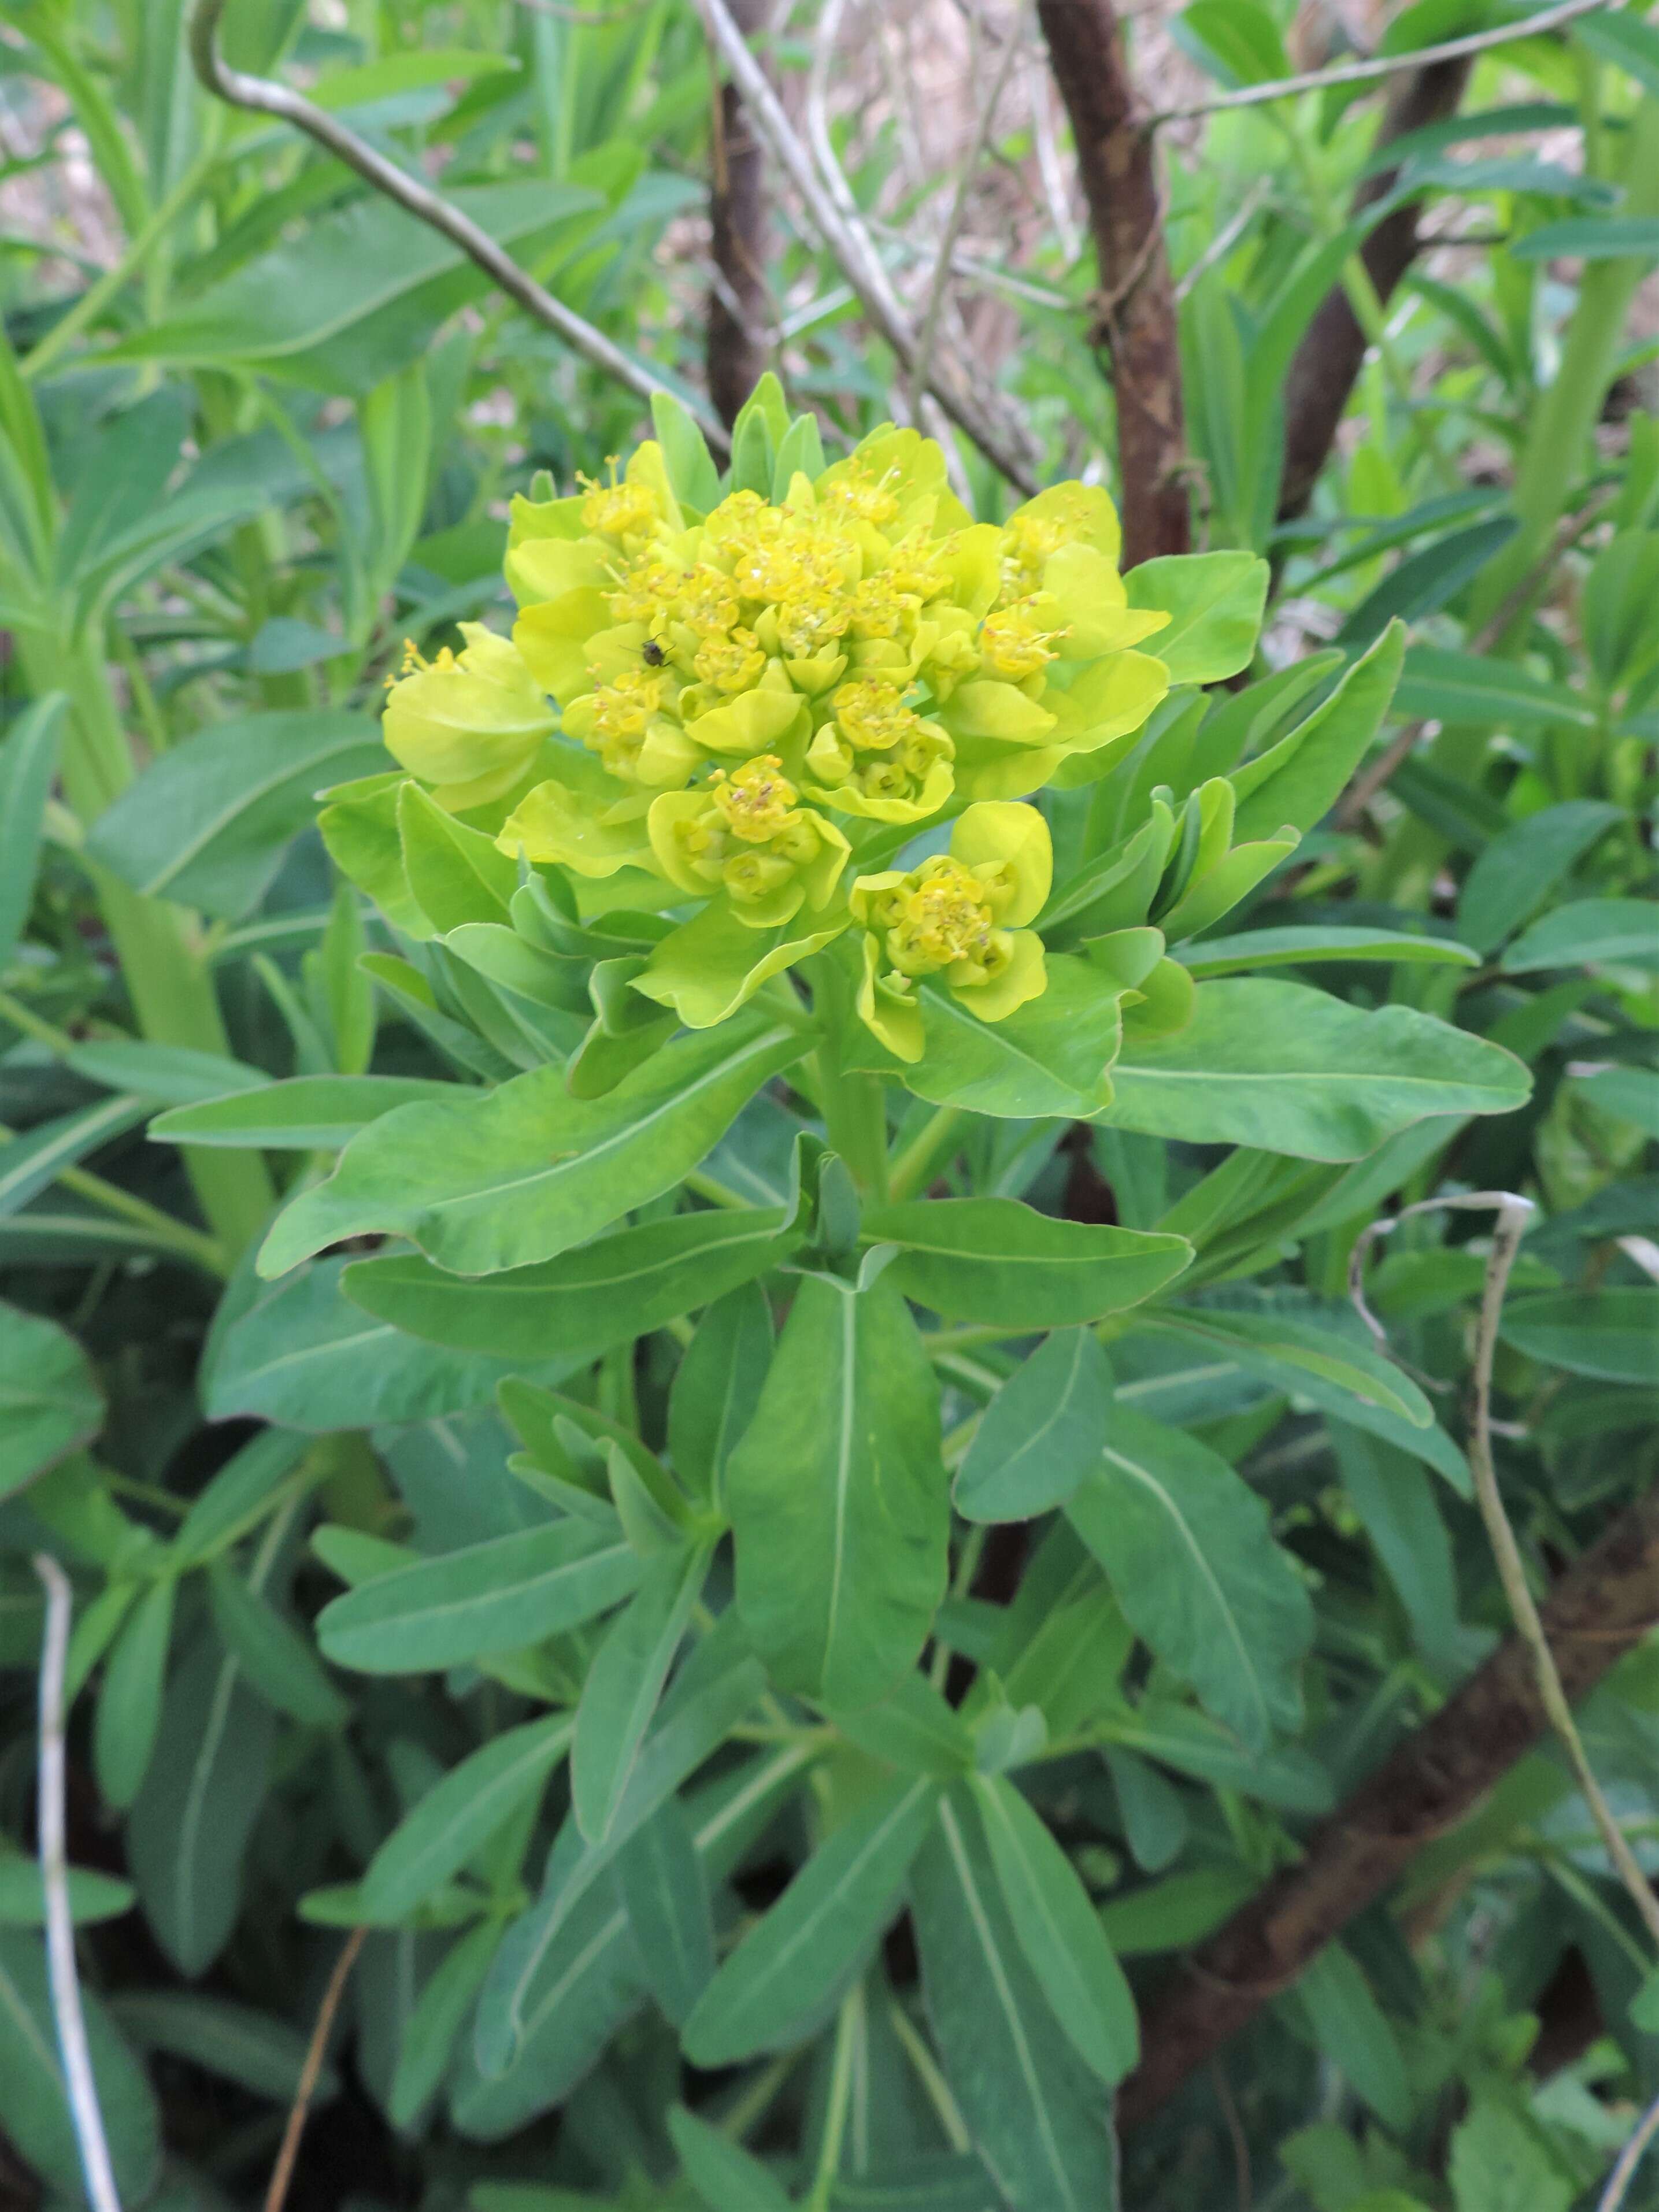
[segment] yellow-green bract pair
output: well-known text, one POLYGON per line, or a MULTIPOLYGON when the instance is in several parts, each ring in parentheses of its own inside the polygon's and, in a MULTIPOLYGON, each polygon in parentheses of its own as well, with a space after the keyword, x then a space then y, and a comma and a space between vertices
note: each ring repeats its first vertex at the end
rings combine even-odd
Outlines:
POLYGON ((934 975, 985 1020, 998 1020, 1044 989, 1043 947, 1029 928, 1048 896, 1051 863, 1046 825, 1022 800, 1072 760, 1132 737, 1169 689, 1164 665, 1136 648, 1170 617, 1129 605, 1117 568, 1118 520, 1104 490, 1073 483, 1050 489, 1000 524, 975 524, 948 489, 942 452, 914 431, 886 429, 813 479, 797 472, 778 505, 741 489, 700 515, 676 500, 659 447, 642 446, 621 479, 559 501, 514 503, 506 571, 520 610, 510 641, 470 624, 463 653, 411 661, 387 702, 386 743, 444 807, 485 819, 505 852, 615 883, 616 904, 665 904, 664 884, 703 904, 657 948, 634 987, 700 1028, 728 1015, 769 978, 851 927, 865 932, 860 1013, 891 1050, 910 1060, 923 1050, 915 981, 934 975), (907 841, 941 820, 955 821, 950 847, 907 872, 890 866, 907 841))

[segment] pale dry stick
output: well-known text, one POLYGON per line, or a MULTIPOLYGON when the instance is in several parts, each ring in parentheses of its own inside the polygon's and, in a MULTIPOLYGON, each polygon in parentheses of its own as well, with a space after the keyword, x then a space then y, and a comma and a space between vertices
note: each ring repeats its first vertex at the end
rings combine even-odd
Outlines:
MULTIPOLYGON (((826 185, 769 82, 722 0, 697 0, 708 36, 717 46, 748 109, 752 124, 799 195, 809 220, 908 374, 915 362, 916 335, 860 221, 849 218, 826 185)), ((1007 478, 1029 496, 1036 494, 1036 480, 1002 426, 988 416, 975 397, 957 386, 936 365, 927 387, 945 411, 1007 478)))
POLYGON ((366 1926, 354 1928, 336 1961, 321 2002, 264 2201, 264 2212, 282 2212, 315 2089, 325 2060, 329 2037, 352 1969, 368 1932, 366 1926))
MULTIPOLYGON (((804 104, 806 143, 813 163, 862 258, 865 274, 890 303, 891 315, 915 343, 908 309, 901 300, 875 243, 876 223, 860 210, 830 136, 827 95, 829 79, 845 12, 846 0, 825 0, 816 26, 804 104)), ((948 419, 939 399, 912 368, 908 377, 912 413, 916 422, 944 448, 951 489, 967 503, 971 503, 971 492, 959 456, 948 434, 948 419)), ((890 56, 884 38, 877 43, 896 102, 899 96, 891 83, 890 56)), ((1003 426, 1010 451, 1018 441, 1012 426, 1003 426)))
POLYGON ((963 163, 938 252, 917 338, 915 361, 911 372, 913 404, 918 404, 928 384, 941 319, 951 287, 954 256, 967 213, 972 188, 992 137, 997 112, 1024 35, 1028 0, 1017 0, 1013 19, 1006 27, 1003 51, 963 163))
POLYGON ((1632 2134, 1621 2152, 1598 2204, 1597 2212, 1620 2212, 1645 2150, 1659 2131, 1659 2098, 1646 2109, 1632 2134))
POLYGON ((46 1589, 47 1600, 39 1694, 39 1849, 46 1917, 46 1937, 52 2007, 71 2118, 92 2212, 120 2212, 119 2198, 97 2094, 78 1983, 66 1854, 65 1672, 73 1601, 70 1582, 56 1559, 43 1553, 34 1558, 35 1571, 46 1589))
POLYGON ((1560 1741, 1607 1854, 1655 1948, 1659 1948, 1659 1903, 1595 1776, 1575 1720, 1526 1573, 1525 1565, 1498 1487, 1492 1448, 1491 1394, 1494 1359, 1506 1284, 1522 1239, 1537 1214, 1534 1201, 1510 1193, 1488 1191, 1424 1200, 1370 1224, 1356 1241, 1350 1261, 1349 1287, 1353 1304, 1382 1349, 1389 1350, 1387 1334, 1364 1300, 1363 1283, 1365 1258, 1373 1243, 1407 1218, 1442 1209, 1496 1212, 1474 1346, 1474 1408, 1468 1455, 1479 1506, 1515 1626, 1531 1656, 1540 1705, 1560 1741))
POLYGON ((1607 0, 1564 0, 1528 19, 1394 55, 1376 57, 1247 87, 1211 99, 1156 112, 1146 118, 1146 128, 1153 129, 1170 122, 1193 119, 1340 86, 1370 82, 1440 63, 1472 57, 1524 38, 1540 34, 1604 7, 1607 0))
POLYGON ((1082 241, 1068 202, 1066 180, 1060 167, 1050 101, 1051 79, 1039 55, 1029 54, 1024 76, 1040 181, 1063 259, 1067 266, 1075 262, 1082 251, 1082 241))
MULTIPOLYGON (((204 88, 228 105, 277 117, 303 131, 391 200, 455 244, 524 310, 584 358, 647 403, 658 393, 673 394, 669 385, 546 290, 466 214, 392 162, 329 114, 284 84, 233 69, 222 59, 216 41, 227 0, 197 0, 187 29, 191 62, 204 88)), ((690 402, 712 447, 723 457, 731 450, 723 424, 700 398, 690 402)))

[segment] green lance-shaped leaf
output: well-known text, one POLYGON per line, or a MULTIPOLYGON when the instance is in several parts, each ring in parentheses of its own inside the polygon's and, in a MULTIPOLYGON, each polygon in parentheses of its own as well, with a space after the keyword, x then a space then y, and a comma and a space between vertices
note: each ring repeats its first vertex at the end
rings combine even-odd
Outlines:
MULTIPOLYGON (((0 1927, 43 1928, 47 1918, 45 1888, 40 1863, 13 1848, 0 1849, 0 1927)), ((90 1925, 121 1916, 131 1909, 137 1895, 131 1884, 89 1869, 70 1868, 66 1879, 71 1917, 76 1925, 90 1925)))
POLYGON ((865 1289, 816 1274, 804 1279, 775 1356, 754 1420, 727 1467, 727 1492, 736 1543, 738 1606, 750 1638, 779 1686, 851 1711, 879 1699, 916 1657, 945 1589, 949 1513, 939 1443, 938 1387, 914 1322, 897 1291, 880 1279, 865 1289))
POLYGON ((433 1671, 494 1652, 517 1650, 592 1618, 628 1595, 638 1583, 642 1564, 629 1547, 586 1522, 569 1520, 495 1539, 383 1575, 336 1600, 318 1617, 318 1634, 325 1655, 337 1663, 371 1674, 433 1671))
POLYGON ((170 1575, 153 1582, 128 1618, 109 1656, 99 1700, 94 1734, 94 1765, 100 1789, 107 1803, 124 1809, 131 1805, 143 1782, 153 1751, 160 1723, 167 1662, 171 1645, 176 1583, 170 1575))
POLYGON ((553 1260, 475 1281, 463 1279, 413 1255, 359 1262, 348 1270, 342 1287, 353 1304, 416 1337, 465 1350, 541 1362, 552 1352, 597 1352, 647 1334, 680 1315, 709 1304, 776 1266, 799 1240, 781 1208, 698 1212, 626 1229, 553 1260))
POLYGON ((0 1498, 15 1491, 96 1435, 104 1419, 103 1400, 84 1352, 72 1337, 44 1318, 0 1303, 0 1498))
POLYGON ((1174 956, 1196 979, 1274 966, 1353 962, 1474 966, 1479 956, 1468 946, 1448 939, 1387 929, 1330 925, 1304 927, 1266 928, 1183 945, 1174 956))
POLYGON ((965 1517, 977 1522, 1027 1519, 1064 1503, 1098 1462, 1112 1412, 1112 1374, 1098 1340, 1085 1328, 1054 1333, 1003 1385, 985 1411, 954 1483, 954 1503, 965 1517))
POLYGON ((1505 730, 1568 726, 1593 731, 1598 719, 1594 707, 1568 686, 1546 682, 1512 661, 1419 644, 1409 647, 1394 704, 1400 720, 1417 719, 1505 730))
POLYGON ((318 1660, 309 1638, 222 1558, 209 1566, 209 1586, 215 1620, 228 1652, 239 1662, 247 1683, 274 1709, 306 1725, 336 1729, 350 1717, 351 1704, 336 1688, 318 1660))
POLYGON ((1309 1383, 1328 1386, 1322 1402, 1333 1402, 1340 1412, 1347 1395, 1422 1429, 1432 1423, 1432 1410, 1422 1390, 1401 1369, 1364 1344, 1334 1328, 1277 1313, 1241 1311, 1219 1306, 1170 1306, 1141 1325, 1231 1353, 1291 1390, 1309 1383))
POLYGON ((160 1947, 184 1975, 193 1978, 205 1971, 228 1940, 240 1906, 242 1859, 264 1798, 276 1717, 243 1681, 239 1662, 223 1654, 214 1635, 204 1634, 186 1656, 169 1682, 155 1747, 128 1824, 126 1851, 143 1910, 160 1947))
POLYGON ((726 1463, 754 1417, 775 1345, 770 1306, 763 1287, 752 1282, 723 1297, 706 1310, 671 1385, 668 1412, 668 1454, 681 1480, 698 1494, 716 1500, 722 1493, 726 1463))
POLYGON ((273 1079, 263 1070, 224 1055, 189 1048, 121 1040, 84 1042, 64 1055, 70 1071, 108 1089, 135 1093, 167 1108, 221 1098, 229 1094, 273 1085, 273 1079))
POLYGON ((1523 1064, 1500 1048, 1403 1006, 1368 1012, 1298 984, 1268 980, 1219 980, 1199 986, 1192 1022, 1176 1035, 1127 1047, 1115 1072, 1115 1101, 1100 1118, 1111 1125, 1191 1142, 1238 1144, 1312 1160, 1356 1160, 1423 1117, 1506 1113, 1525 1102, 1530 1081, 1523 1064))
POLYGON ((62 693, 54 693, 33 704, 19 718, 0 748, 0 973, 6 969, 28 915, 33 897, 47 804, 57 765, 58 730, 68 700, 62 693))
MULTIPOLYGON (((182 2057, 222 2080, 232 2081, 256 2095, 289 2105, 298 2088, 307 2057, 307 2038, 285 2021, 248 2005, 194 1992, 156 1990, 124 1994, 112 2000, 112 2009, 123 2032, 143 2048, 182 2057)), ((339 2092, 337 2070, 325 2063, 317 2078, 317 2098, 325 2103, 339 2092)))
POLYGON ((1346 672, 1340 684, 1314 712, 1267 751, 1233 772, 1231 779, 1239 800, 1232 835, 1238 842, 1272 837, 1284 824, 1304 832, 1312 828, 1334 804, 1381 726, 1399 679, 1404 655, 1405 626, 1394 623, 1346 672))
POLYGON ((259 1257, 261 1272, 278 1275, 323 1246, 372 1230, 406 1235, 440 1265, 475 1275, 544 1261, 588 1239, 622 1215, 673 1187, 712 1149, 747 1097, 805 1050, 804 1037, 759 1018, 739 1018, 719 1030, 673 1042, 601 1100, 573 1100, 557 1069, 538 1068, 480 1097, 401 1108, 372 1125, 347 1146, 333 1175, 279 1215, 259 1257))
POLYGON ((661 1553, 647 1564, 638 1591, 610 1626, 592 1662, 579 1705, 572 1753, 572 1796, 578 1823, 589 1842, 603 1842, 616 1818, 668 1674, 707 1576, 713 1547, 705 1542, 661 1553))
POLYGON ((1339 1943, 1331 1943, 1322 1951, 1297 1980, 1294 1993, 1305 2007, 1319 2050, 1346 2078, 1356 2092, 1389 2129, 1402 2133, 1411 2124, 1414 2101, 1400 2043, 1354 1958, 1339 1943))
POLYGON ((1480 951, 1490 952, 1540 908, 1574 866, 1624 815, 1620 808, 1601 800, 1571 800, 1528 817, 1493 840, 1476 859, 1464 883, 1456 909, 1459 933, 1480 951))
MULTIPOLYGON (((63 2070, 44 1945, 33 1931, 0 1930, 0 2127, 18 2152, 66 2204, 84 2202, 83 2166, 63 2070)), ((161 2119, 147 2075, 95 1995, 86 1990, 82 1996, 95 2093, 105 2127, 117 2189, 124 2204, 140 2205, 154 2187, 161 2156, 161 2119)))
POLYGON ((969 1786, 958 1784, 945 1799, 914 1868, 911 1891, 927 2014, 948 2081, 973 2141, 1013 2212, 1114 2212, 1120 2203, 1109 2100, 1062 2029, 1025 1955, 1001 1891, 969 1786))
MULTIPOLYGON (((203 1393, 209 1414, 216 1419, 250 1413, 294 1428, 320 1431, 434 1418, 484 1405, 508 1375, 523 1374, 525 1361, 432 1347, 388 1323, 374 1320, 341 1295, 344 1261, 331 1258, 313 1263, 275 1285, 215 1336, 203 1374, 203 1393)), ((546 1358, 531 1371, 544 1384, 563 1380, 584 1362, 579 1355, 546 1358)))
POLYGON ((717 1960, 710 1887, 698 1857, 688 1816, 679 1798, 670 1796, 617 1853, 614 1878, 650 1988, 664 2015, 677 2027, 684 2025, 714 1977, 717 1960))
POLYGON ((304 1437, 272 1429, 258 1433, 219 1470, 192 1503, 171 1547, 174 1564, 181 1569, 203 1564, 229 1547, 272 1510, 278 1493, 295 1474, 308 1447, 304 1437))
MULTIPOLYGON (((373 194, 309 222, 302 234, 228 275, 169 320, 150 326, 122 342, 124 357, 222 366, 228 362, 266 362, 279 374, 329 391, 363 392, 425 351, 435 327, 489 283, 458 246, 373 194)), ((605 202, 592 188, 538 180, 460 186, 448 197, 524 264, 545 270, 548 251, 568 234, 573 242, 605 202)))
POLYGON ((1504 1315, 1500 1330, 1504 1341, 1544 1364, 1611 1382, 1659 1385, 1659 1288, 1617 1288, 1593 1292, 1546 1293, 1514 1301, 1504 1315))
POLYGON ((449 2066, 457 2043, 502 1939, 500 1921, 489 1917, 459 1936, 429 1978, 405 2024, 387 2099, 387 2112, 396 2128, 410 2129, 437 2090, 449 2066))
POLYGON ((462 1760, 425 1794, 376 1851, 362 1879, 363 1903, 377 1923, 388 1924, 404 1918, 449 1881, 528 1800, 540 1793, 547 1777, 568 1747, 574 1724, 568 1716, 556 1713, 506 1730, 462 1760))
POLYGON ((767 2167, 744 2148, 681 2106, 674 2106, 666 2116, 669 2131, 686 2176, 708 2212, 789 2212, 791 2199, 767 2167))
MULTIPOLYGON (((571 1907, 562 1892, 547 1894, 509 1929, 480 2000, 471 2062, 474 2077, 457 2080, 452 2108, 461 2131, 493 2140, 560 2100, 596 2063, 611 2035, 644 1994, 644 1978, 635 1952, 626 1910, 610 1884, 587 1885, 571 1907)), ((687 1800, 693 1844, 708 1881, 716 1884, 729 1874, 799 1784, 799 1753, 788 1750, 748 1762, 687 1800)))
POLYGON ((0 1145, 0 1217, 16 1212, 57 1177, 58 1174, 143 1119, 147 1109, 143 1100, 118 1095, 53 1119, 0 1145))
POLYGON ((871 1208, 864 1214, 863 1232, 872 1242, 900 1246, 884 1279, 918 1303, 954 1318, 1030 1328, 1062 1328, 1133 1305, 1168 1284, 1191 1262, 1191 1246, 1180 1237, 1060 1221, 1014 1200, 992 1197, 913 1201, 871 1208))
POLYGON ((1094 2073, 1113 2086, 1132 2069, 1139 2053, 1138 2025, 1133 1996, 1100 1926, 1098 1916, 1069 1860, 1027 1801, 1006 1778, 980 1776, 971 1781, 1005 1905, 1026 1959, 1075 2049, 1094 2073))
POLYGON ((211 1147, 306 1151, 339 1151, 363 1128, 399 1107, 421 1103, 448 1103, 469 1095, 463 1085, 422 1079, 365 1075, 319 1075, 289 1079, 175 1106, 152 1121, 149 1133, 152 1139, 211 1147))
POLYGON ((1650 901, 1631 898, 1594 898, 1573 902, 1544 915, 1506 948, 1500 964, 1507 975, 1583 966, 1625 965, 1650 971, 1659 969, 1659 927, 1656 927, 1656 908, 1650 901))
POLYGON ((683 2045, 695 2064, 721 2066, 796 2042, 810 2033, 850 1983, 896 1910, 905 1875, 933 1821, 939 1795, 939 1785, 924 1777, 896 1781, 829 1837, 798 1873, 787 1890, 724 1963, 685 2025, 683 2045))
POLYGON ((1313 1614, 1307 1591, 1288 1558, 1272 1540, 1266 1507, 1223 1458, 1188 1434, 1135 1413, 1118 1403, 1100 1466, 1081 1486, 1066 1509, 1074 1528, 1104 1569, 1131 1623, 1162 1662, 1193 1684, 1204 1705, 1252 1747, 1265 1750, 1275 1731, 1293 1732, 1303 1717, 1298 1670, 1313 1638, 1313 1614))
POLYGON ((160 757, 100 815, 88 834, 88 849, 98 861, 146 896, 169 898, 227 920, 238 920, 256 907, 275 877, 288 843, 314 819, 313 795, 320 787, 369 774, 386 764, 374 724, 362 714, 307 710, 258 714, 216 725, 184 738, 160 757))

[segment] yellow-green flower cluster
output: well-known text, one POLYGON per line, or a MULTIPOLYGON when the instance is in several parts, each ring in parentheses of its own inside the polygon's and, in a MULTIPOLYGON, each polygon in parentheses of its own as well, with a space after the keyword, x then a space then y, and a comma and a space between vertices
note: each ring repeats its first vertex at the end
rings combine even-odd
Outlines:
MULTIPOLYGON (((1021 927, 1035 915, 1029 882, 967 831, 974 819, 1028 854, 1041 820, 1020 806, 1068 757, 1093 753, 1139 728, 1168 688, 1164 664, 1135 648, 1169 617, 1129 606, 1117 568, 1118 521, 1103 489, 1067 483, 1040 495, 1001 524, 975 524, 948 489, 943 453, 914 431, 888 429, 815 477, 796 473, 777 504, 744 489, 700 515, 681 506, 656 445, 641 447, 622 477, 558 501, 515 503, 506 573, 520 609, 510 642, 473 631, 459 660, 419 665, 392 690, 386 733, 395 755, 456 811, 509 802, 497 839, 504 852, 597 879, 637 869, 710 906, 697 945, 748 931, 866 929, 870 946, 866 1013, 920 1048, 914 981, 934 972, 989 1020, 1042 988, 1041 945, 1021 927), (856 875, 861 853, 884 860, 931 822, 957 817, 967 845, 909 873, 856 875)), ((754 945, 751 967, 776 972, 775 945, 754 945)))

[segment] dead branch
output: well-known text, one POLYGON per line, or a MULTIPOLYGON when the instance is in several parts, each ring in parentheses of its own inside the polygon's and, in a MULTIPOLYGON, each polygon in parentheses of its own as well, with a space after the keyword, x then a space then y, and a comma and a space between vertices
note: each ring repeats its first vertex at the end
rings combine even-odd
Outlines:
POLYGON ((1183 474, 1187 460, 1177 316, 1165 240, 1154 144, 1122 45, 1121 23, 1113 0, 1038 0, 1038 13, 1055 80, 1071 121, 1098 270, 1097 334, 1109 359, 1115 400, 1126 568, 1153 556, 1187 552, 1191 544, 1190 514, 1183 474))
MULTIPOLYGON (((1142 2021, 1143 2061, 1122 2089, 1119 2115, 1127 2124, 1146 2118, 1274 1996, 1289 1987, 1326 1944, 1389 1887, 1426 1844, 1456 1824, 1550 1729, 1531 1648, 1513 1636, 1310 1838, 1300 1862, 1280 1873, 1201 1947, 1153 2000, 1142 2021)), ((1540 1621, 1566 1698, 1578 1701, 1659 1622, 1659 1491, 1628 1508, 1589 1551, 1560 1577, 1539 1609, 1540 1621)))
MULTIPOLYGON (((763 142, 752 128, 738 87, 728 80, 719 87, 714 104, 710 202, 713 260, 719 280, 710 287, 706 343, 707 379, 712 399, 729 427, 768 365, 768 334, 774 317, 766 275, 769 225, 763 142)), ((746 40, 764 26, 766 0, 732 0, 732 20, 746 40)))

